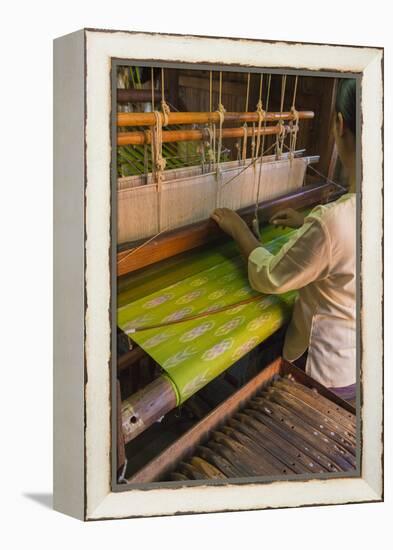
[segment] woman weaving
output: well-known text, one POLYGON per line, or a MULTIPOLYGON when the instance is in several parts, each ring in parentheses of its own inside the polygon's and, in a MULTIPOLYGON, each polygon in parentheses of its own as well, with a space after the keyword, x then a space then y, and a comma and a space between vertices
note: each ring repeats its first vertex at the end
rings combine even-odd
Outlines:
POLYGON ((273 255, 263 247, 240 217, 232 210, 221 208, 214 210, 212 217, 224 231, 234 238, 248 263, 248 275, 251 286, 263 294, 278 294, 293 290, 299 291, 285 339, 283 353, 285 359, 293 361, 302 356, 308 348, 306 373, 345 399, 350 400, 355 398, 356 378, 356 324, 355 307, 356 285, 355 275, 356 207, 355 189, 356 175, 356 84, 353 79, 339 81, 336 102, 336 116, 332 127, 339 155, 348 176, 349 186, 348 192, 335 202, 315 208, 305 217, 300 213, 290 209, 279 212, 271 219, 271 223, 296 228, 296 232, 278 253, 273 255))

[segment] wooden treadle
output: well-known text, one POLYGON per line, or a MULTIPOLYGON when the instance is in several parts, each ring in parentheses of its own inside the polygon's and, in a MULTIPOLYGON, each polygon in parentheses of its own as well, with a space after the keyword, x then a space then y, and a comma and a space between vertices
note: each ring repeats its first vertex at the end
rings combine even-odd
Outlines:
POLYGON ((128 480, 129 484, 157 481, 178 481, 237 478, 261 476, 282 476, 298 474, 318 474, 356 471, 356 416, 353 407, 310 378, 300 370, 279 358, 214 410, 166 450, 128 480))

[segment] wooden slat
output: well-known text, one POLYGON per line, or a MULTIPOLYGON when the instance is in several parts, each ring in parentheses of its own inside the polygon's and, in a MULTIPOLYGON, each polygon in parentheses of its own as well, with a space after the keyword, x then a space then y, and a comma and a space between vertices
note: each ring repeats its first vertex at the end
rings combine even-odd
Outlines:
POLYGON ((252 395, 272 378, 279 371, 282 359, 279 358, 225 401, 208 414, 205 419, 198 423, 157 457, 148 463, 143 469, 132 476, 128 481, 131 483, 144 483, 152 481, 159 478, 164 472, 174 467, 176 463, 180 460, 199 444, 206 435, 209 432, 239 409, 252 395))
MULTIPOLYGON (((120 87, 117 91, 117 103, 132 103, 147 102, 151 102, 152 98, 152 91, 148 89, 120 89, 120 87)), ((154 90, 154 99, 156 103, 160 102, 162 97, 160 90, 154 90)))
MULTIPOLYGON (((245 467, 236 458, 236 454, 221 442, 210 440, 207 446, 203 443, 213 430, 218 430, 230 418, 234 417, 233 428, 238 428, 242 421, 242 413, 237 412, 259 392, 269 384, 276 375, 285 375, 290 374, 295 380, 309 388, 317 387, 319 392, 320 385, 300 370, 281 358, 278 358, 224 402, 219 405, 205 417, 158 456, 152 460, 138 472, 128 479, 128 483, 147 483, 158 480, 188 456, 199 456, 211 463, 227 477, 241 477, 245 475, 245 467)), ((260 440, 256 439, 256 445, 268 446, 268 452, 279 459, 280 448, 284 445, 287 452, 283 457, 287 461, 293 459, 292 467, 295 472, 300 464, 304 464, 304 471, 337 471, 346 466, 345 460, 338 460, 341 467, 331 458, 337 459, 337 453, 329 452, 330 456, 323 453, 326 449, 322 443, 320 450, 313 449, 301 436, 299 430, 305 426, 301 422, 297 424, 297 430, 288 429, 283 426, 283 422, 274 417, 258 412, 258 407, 244 410, 245 414, 249 412, 252 416, 249 423, 250 428, 261 432, 266 435, 260 440)), ((332 404, 342 400, 328 390, 324 388, 324 395, 332 404)), ((354 412, 353 408, 348 404, 347 412, 354 412)), ((288 424, 288 414, 284 413, 288 424)))
MULTIPOLYGON (((209 135, 206 130, 201 130, 195 129, 193 130, 166 130, 162 131, 161 138, 162 143, 169 143, 189 141, 209 140, 209 135)), ((117 146, 151 144, 154 136, 150 130, 145 131, 121 132, 117 134, 117 146)), ((255 135, 274 135, 280 133, 284 129, 287 134, 290 130, 289 126, 270 125, 272 126, 264 126, 259 130, 255 128, 255 135)), ((235 138, 244 136, 244 131, 242 127, 234 128, 222 128, 222 138, 235 138)), ((254 130, 250 126, 247 130, 247 135, 252 137, 254 130)))
MULTIPOLYGON (((216 111, 211 112, 170 112, 168 115, 168 125, 220 123, 220 114, 216 111)), ((141 113, 131 113, 119 112, 117 115, 117 127, 148 126, 154 126, 156 123, 155 115, 151 112, 141 113)), ((225 112, 225 122, 259 122, 259 114, 254 110, 253 112, 225 112)), ((262 121, 273 122, 294 120, 294 116, 292 112, 266 112, 262 121)), ((314 111, 298 111, 299 120, 312 119, 314 116, 314 111)), ((161 121, 164 122, 164 118, 161 112, 161 121)), ((145 90, 140 90, 137 92, 145 92, 145 90)), ((146 101, 151 101, 151 98, 146 101)))

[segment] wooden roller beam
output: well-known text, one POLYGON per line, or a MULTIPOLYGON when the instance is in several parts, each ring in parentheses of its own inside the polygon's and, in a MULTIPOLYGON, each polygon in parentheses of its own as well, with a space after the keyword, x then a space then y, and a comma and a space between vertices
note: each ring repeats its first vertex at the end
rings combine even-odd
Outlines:
MULTIPOLYGON (((117 275, 121 276, 168 258, 203 245, 209 242, 228 239, 213 220, 209 219, 179 228, 159 236, 131 255, 132 250, 138 247, 148 239, 124 245, 117 255, 117 275)), ((305 186, 291 193, 261 203, 258 213, 259 221, 266 222, 279 210, 290 207, 297 209, 306 207, 327 200, 331 193, 335 191, 335 187, 331 184, 322 182, 305 186)), ((250 226, 255 213, 255 206, 249 206, 237 211, 250 226)))
MULTIPOLYGON (((162 132, 162 142, 165 143, 171 142, 192 141, 208 140, 209 136, 207 130, 170 130, 162 132)), ((152 134, 151 130, 144 131, 121 132, 117 134, 117 146, 150 144, 152 141, 152 134)), ((222 137, 225 138, 244 137, 244 131, 242 127, 237 128, 224 128, 222 131, 222 137)), ((281 131, 281 127, 278 125, 273 125, 271 126, 263 127, 259 130, 255 128, 255 135, 273 135, 277 134, 281 131)), ((247 130, 247 136, 253 136, 253 130, 250 126, 247 130)), ((290 130, 289 126, 284 126, 286 133, 290 130)))
POLYGON ((122 430, 125 443, 129 442, 170 411, 176 407, 177 403, 177 399, 175 391, 170 381, 165 376, 161 376, 141 390, 137 392, 124 401, 121 406, 122 430))
MULTIPOLYGON (((151 102, 152 98, 152 94, 151 90, 145 89, 117 89, 117 103, 132 103, 147 102, 151 102)), ((161 101, 161 91, 155 89, 154 94, 154 99, 157 103, 161 101)))
MULTIPOLYGON (((218 112, 214 111, 212 112, 170 112, 168 115, 168 125, 194 124, 220 123, 220 116, 218 112)), ((117 126, 121 127, 144 126, 155 126, 155 116, 152 112, 134 113, 124 113, 117 113, 117 126)), ((225 112, 225 122, 259 122, 258 112, 225 112)), ((276 122, 280 120, 287 121, 295 120, 292 112, 266 112, 263 120, 269 122, 276 122)), ((299 119, 312 119, 314 116, 314 111, 298 111, 299 119)), ((119 90, 122 92, 130 92, 131 90, 119 90)), ((160 113, 163 124, 164 120, 162 113, 160 113)), ((138 90, 140 92, 145 92, 145 90, 138 90)), ((136 93, 136 89, 131 91, 136 93)))

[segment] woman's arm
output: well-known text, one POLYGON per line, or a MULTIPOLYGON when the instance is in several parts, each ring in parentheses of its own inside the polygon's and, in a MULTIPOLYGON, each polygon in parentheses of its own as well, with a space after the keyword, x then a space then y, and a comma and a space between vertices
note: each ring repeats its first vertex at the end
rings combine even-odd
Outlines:
POLYGON ((239 246, 243 255, 248 261, 248 277, 251 285, 255 290, 267 294, 278 294, 301 288, 314 281, 328 275, 331 260, 330 240, 322 224, 316 221, 305 222, 294 234, 275 256, 260 244, 248 228, 244 221, 234 212, 228 209, 217 209, 212 216, 222 229, 232 236, 239 246))
POLYGON ((250 254, 253 250, 262 245, 248 227, 242 218, 234 211, 226 208, 219 208, 214 211, 211 217, 216 221, 220 228, 232 237, 236 242, 245 260, 247 261, 250 254))

